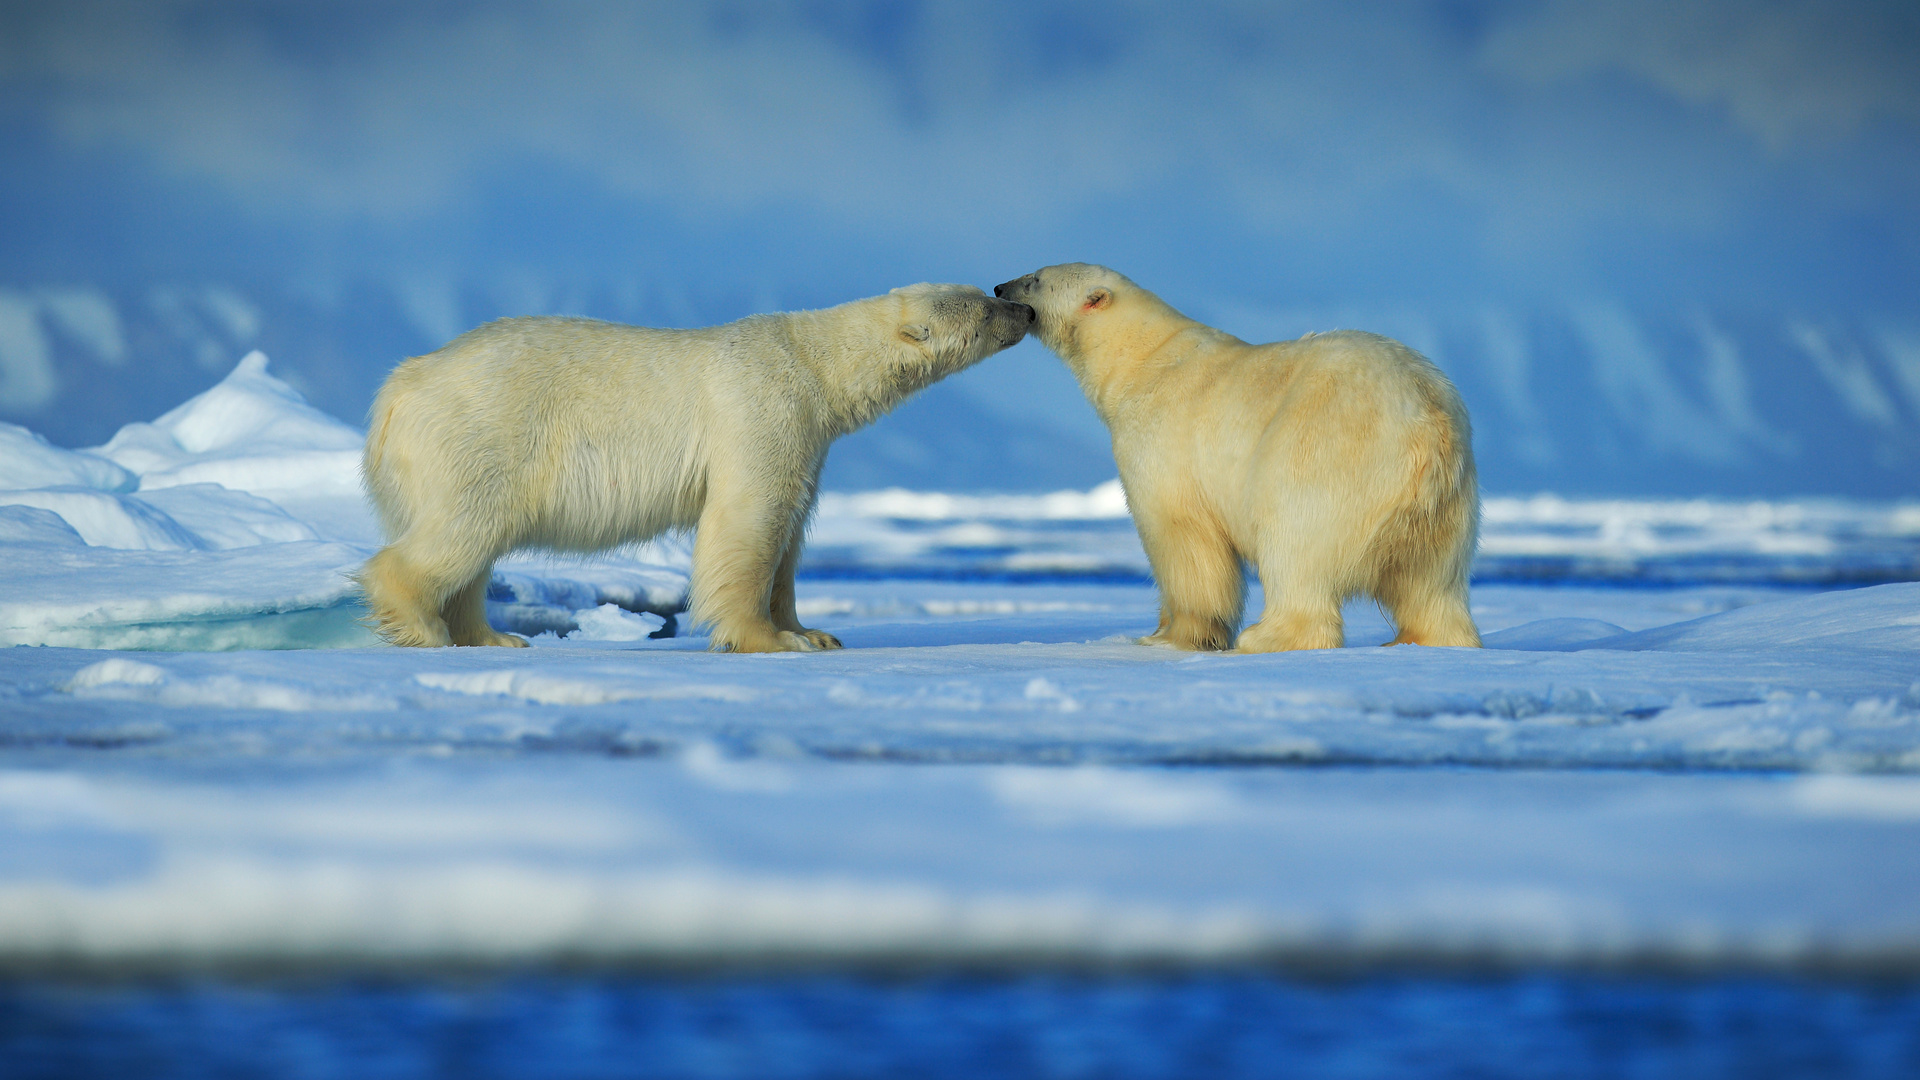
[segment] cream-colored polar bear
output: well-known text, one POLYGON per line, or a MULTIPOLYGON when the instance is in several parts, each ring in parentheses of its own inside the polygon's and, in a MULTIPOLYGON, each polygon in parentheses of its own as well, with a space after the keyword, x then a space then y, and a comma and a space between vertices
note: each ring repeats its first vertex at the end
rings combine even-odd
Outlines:
POLYGON ((1478 497, 1467 413, 1452 383, 1424 357, 1395 341, 1369 333, 1344 331, 1255 346, 1188 318, 1117 272, 1087 263, 1051 266, 995 288, 996 295, 1035 307, 1037 336, 1067 364, 1110 431, 1124 489, 1161 593, 1160 627, 1142 643, 1253 652, 1342 646, 1342 602, 1362 593, 1378 600, 1398 625, 1397 643, 1478 647, 1481 641, 1468 609, 1468 569, 1477 539, 1478 497), (1236 635, 1244 602, 1242 561, 1257 568, 1266 595, 1260 621, 1236 635))
POLYGON ((376 627, 388 640, 401 645, 525 645, 524 640, 489 628, 483 606, 491 567, 499 556, 522 547, 589 552, 697 525, 691 589, 692 614, 711 628, 713 649, 756 652, 839 648, 834 636, 798 623, 793 579, 825 454, 832 440, 865 425, 915 391, 1022 340, 1033 320, 1033 310, 970 286, 921 284, 824 310, 762 315, 711 328, 668 331, 566 317, 513 318, 485 324, 433 353, 405 361, 390 376, 371 407, 364 479, 389 541, 358 575, 376 627))

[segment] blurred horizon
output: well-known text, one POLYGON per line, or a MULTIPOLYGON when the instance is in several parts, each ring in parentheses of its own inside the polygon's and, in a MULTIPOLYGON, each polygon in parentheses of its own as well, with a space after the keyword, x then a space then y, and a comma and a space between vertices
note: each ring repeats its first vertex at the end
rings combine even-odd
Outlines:
MULTIPOLYGON (((1916 497, 1920 483, 1920 10, 1898 4, 1447 1, 1394 6, 822 3, 693 6, 199 3, 0 5, 0 281, 0 416, 69 446, 93 445, 206 389, 255 347, 317 406, 356 424, 390 367, 492 317, 561 312, 666 326, 710 325, 762 310, 826 306, 924 279, 991 285, 1053 262, 1110 264, 1193 316, 1255 342, 1348 325, 1394 335, 1433 357, 1458 383, 1473 413, 1484 490, 1496 494, 1916 497)), ((1114 473, 1103 430, 1058 362, 1030 341, 928 391, 831 452, 827 487, 1020 491, 1093 486, 1114 473)))

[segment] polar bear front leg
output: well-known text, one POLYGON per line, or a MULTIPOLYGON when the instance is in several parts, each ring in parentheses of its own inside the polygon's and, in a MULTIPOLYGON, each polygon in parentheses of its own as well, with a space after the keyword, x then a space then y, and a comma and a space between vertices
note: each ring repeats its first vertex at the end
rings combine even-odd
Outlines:
POLYGON ((775 581, 797 513, 796 499, 771 485, 738 478, 710 477, 706 503, 698 523, 693 562, 691 606, 697 619, 711 628, 711 648, 715 651, 748 652, 813 651, 820 647, 803 633, 778 627, 772 618, 775 581))
POLYGON ((1341 648, 1345 642, 1341 599, 1349 593, 1344 585, 1353 575, 1340 541, 1351 533, 1334 530, 1327 533, 1292 533, 1282 539, 1270 541, 1257 563, 1266 602, 1260 619, 1241 633, 1235 643, 1237 652, 1252 653, 1341 648))
POLYGON ((1160 593, 1161 609, 1159 625, 1154 634, 1138 640, 1142 645, 1163 645, 1186 650, 1220 651, 1230 648, 1242 614, 1245 592, 1238 555, 1224 529, 1212 517, 1148 496, 1135 499, 1134 517, 1160 593))
POLYGON ((773 581, 770 608, 771 622, 781 630, 799 634, 819 649, 838 649, 843 647, 841 641, 830 633, 805 627, 799 622, 796 604, 795 579, 804 539, 805 521, 808 514, 803 513, 791 531, 773 581))

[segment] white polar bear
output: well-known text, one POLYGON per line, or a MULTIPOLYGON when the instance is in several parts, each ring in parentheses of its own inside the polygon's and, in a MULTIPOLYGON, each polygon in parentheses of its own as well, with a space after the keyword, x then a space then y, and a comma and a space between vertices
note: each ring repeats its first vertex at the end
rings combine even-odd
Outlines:
POLYGON ((1026 305, 993 298, 973 286, 920 284, 824 310, 760 315, 713 328, 665 331, 562 316, 506 319, 480 326, 436 352, 404 361, 388 378, 371 409, 363 476, 389 542, 358 574, 377 630, 401 645, 525 645, 525 640, 489 628, 483 602, 494 560, 521 547, 589 552, 697 525, 691 592, 692 614, 711 628, 713 649, 752 652, 838 648, 834 636, 799 624, 794 604, 794 576, 826 451, 834 439, 865 425, 915 391, 1022 340, 1035 316, 1026 305))
POLYGON ((1036 308, 1036 335, 1067 364, 1110 431, 1125 493, 1162 596, 1159 628, 1142 643, 1255 652, 1342 646, 1342 602, 1356 594, 1373 596, 1395 620, 1399 643, 1477 647, 1481 641, 1468 609, 1468 573, 1477 538, 1479 503, 1467 412, 1450 380, 1420 354, 1382 335, 1345 331, 1256 346, 1194 321, 1113 270, 1084 263, 1048 267, 997 287, 995 294, 1036 308), (1264 587, 1265 608, 1258 622, 1236 635, 1244 603, 1242 561, 1253 563, 1264 587))

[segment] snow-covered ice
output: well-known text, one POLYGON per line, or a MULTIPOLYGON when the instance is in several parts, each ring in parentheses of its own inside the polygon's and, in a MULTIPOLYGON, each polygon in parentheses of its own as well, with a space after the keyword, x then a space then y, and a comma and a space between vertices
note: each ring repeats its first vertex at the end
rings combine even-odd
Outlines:
POLYGON ((377 642, 358 622, 363 611, 345 574, 365 556, 360 549, 344 544, 307 540, 219 550, 123 550, 80 545, 10 544, 0 603, 0 644, 58 645, 98 649, 241 649, 369 646, 377 642))
MULTIPOLYGON (((1545 609, 1583 611, 1643 623, 1608 591, 1592 596, 1497 586, 1479 592, 1488 626, 1489 649, 1355 648, 1330 653, 1259 656, 1197 655, 1135 646, 1127 635, 1152 625, 1153 593, 1143 586, 970 586, 971 603, 942 583, 836 583, 806 600, 850 647, 834 654, 743 657, 706 653, 702 637, 647 640, 658 624, 613 608, 581 613, 587 627, 564 639, 543 635, 529 651, 372 649, 132 656, 53 648, 0 651, 13 746, 139 744, 143 754, 216 758, 264 747, 310 759, 409 753, 519 753, 555 747, 669 756, 706 743, 747 758, 776 750, 824 760, 1140 765, 1411 764, 1920 773, 1920 583, 1784 597, 1656 629, 1626 632, 1602 618, 1580 618, 1578 627, 1611 626, 1613 635, 1569 643, 1564 618, 1527 619, 1545 609)), ((1356 640, 1391 636, 1376 614, 1355 610, 1356 640)), ((1656 603, 1672 607, 1711 600, 1711 595, 1658 593, 1656 603)))
POLYGON ((1154 598, 1117 484, 1035 498, 878 491, 824 496, 799 606, 849 647, 826 655, 721 656, 674 616, 684 607, 689 551, 683 536, 596 558, 519 555, 498 567, 488 607, 496 623, 533 635, 534 649, 394 650, 368 637, 347 575, 378 540, 356 484, 358 431, 310 408, 254 355, 215 389, 92 450, 64 451, 19 428, 0 428, 0 656, 0 962, 22 965, 847 961, 1305 960, 1808 966, 1920 971, 1920 585, 1920 508, 1910 505, 1492 499, 1474 606, 1488 649, 1374 648, 1392 634, 1376 610, 1350 606, 1347 650, 1269 656, 1191 655, 1132 644, 1154 621, 1154 598))

